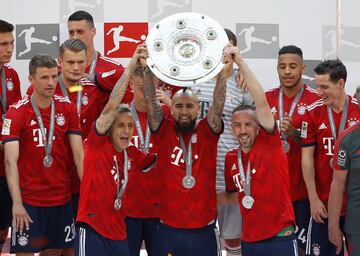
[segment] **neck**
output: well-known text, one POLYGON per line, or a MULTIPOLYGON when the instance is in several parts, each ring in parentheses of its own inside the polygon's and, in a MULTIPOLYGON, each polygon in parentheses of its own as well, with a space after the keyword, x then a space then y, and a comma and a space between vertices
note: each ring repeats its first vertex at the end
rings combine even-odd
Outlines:
POLYGON ((283 86, 282 87, 284 94, 289 98, 293 97, 300 91, 302 83, 298 83, 298 84, 290 88, 283 86))
POLYGON ((339 97, 335 99, 333 104, 331 104, 331 108, 334 110, 332 111, 339 112, 343 111, 345 103, 345 101, 347 96, 345 92, 342 92, 339 96, 339 97))
POLYGON ((68 89, 75 84, 77 84, 80 82, 78 81, 71 81, 67 79, 63 76, 62 75, 62 79, 67 89, 68 89))
POLYGON ((41 95, 35 91, 33 92, 33 96, 35 100, 35 101, 39 108, 44 109, 48 108, 51 104, 52 100, 52 97, 45 97, 41 95))
POLYGON ((141 100, 137 100, 135 97, 134 100, 135 109, 140 112, 147 112, 147 109, 146 102, 141 100))
POLYGON ((94 47, 89 47, 89 49, 87 49, 87 62, 88 66, 92 64, 92 61, 95 50, 94 47))
POLYGON ((241 151, 245 153, 249 153, 250 152, 252 148, 241 148, 241 151))

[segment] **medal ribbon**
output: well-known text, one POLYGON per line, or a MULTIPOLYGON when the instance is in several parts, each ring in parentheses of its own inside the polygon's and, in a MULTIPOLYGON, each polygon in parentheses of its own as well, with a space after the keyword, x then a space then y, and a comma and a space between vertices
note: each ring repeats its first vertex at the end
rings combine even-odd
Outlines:
POLYGON ((51 155, 52 146, 55 122, 55 106, 54 101, 52 98, 51 106, 50 123, 50 127, 48 133, 48 138, 46 138, 44 123, 43 122, 39 108, 35 100, 33 95, 31 95, 30 100, 36 116, 40 130, 41 134, 45 147, 45 155, 47 156, 51 155))
POLYGON ((186 176, 192 176, 192 150, 191 141, 193 137, 193 134, 191 137, 188 144, 188 149, 187 151, 185 145, 184 140, 181 134, 179 134, 180 144, 183 151, 183 155, 185 160, 186 166, 186 176))
MULTIPOLYGON (((62 74, 60 74, 58 80, 63 96, 69 100, 70 100, 70 98, 65 84, 63 80, 62 74)), ((80 117, 81 111, 81 106, 82 90, 79 90, 77 93, 77 98, 76 102, 77 112, 80 117)), ((78 84, 80 86, 81 86, 79 81, 78 84)))
MULTIPOLYGON (((283 95, 283 91, 282 86, 279 91, 278 100, 278 106, 279 116, 280 122, 282 122, 284 118, 284 104, 283 95)), ((301 85, 301 88, 296 95, 295 99, 294 100, 291 105, 288 115, 290 116, 288 117, 292 117, 294 111, 296 106, 298 103, 303 93, 304 89, 304 85, 301 85)), ((281 133, 281 137, 283 140, 287 140, 287 136, 285 133, 281 133)))
POLYGON ((98 54, 96 50, 93 55, 92 61, 91 65, 89 69, 89 74, 94 74, 95 68, 97 64, 97 56, 98 54))
MULTIPOLYGON (((327 106, 328 119, 329 119, 331 131, 333 137, 335 141, 337 137, 336 127, 335 123, 331 106, 327 106)), ((345 100, 344 108, 342 113, 341 120, 339 128, 339 132, 343 131, 345 127, 346 120, 348 111, 348 103, 349 97, 347 96, 345 100)))
POLYGON ((115 164, 116 171, 118 179, 117 184, 116 197, 115 201, 121 199, 122 196, 126 188, 128 181, 128 157, 126 149, 124 149, 124 165, 123 169, 124 177, 124 181, 120 189, 120 177, 118 164, 116 155, 113 156, 113 160, 115 164))
POLYGON ((140 148, 145 150, 147 151, 149 150, 150 136, 151 133, 150 130, 148 123, 147 122, 146 129, 145 138, 144 140, 144 136, 139 119, 135 106, 134 101, 132 101, 131 104, 131 113, 133 117, 136 129, 139 137, 140 143, 140 148))
POLYGON ((244 184, 244 192, 245 196, 251 196, 251 189, 250 187, 251 183, 251 179, 250 162, 250 158, 249 158, 247 166, 246 177, 245 174, 243 166, 241 153, 241 149, 239 146, 238 152, 238 156, 237 154, 238 160, 238 167, 240 175, 241 182, 244 184))

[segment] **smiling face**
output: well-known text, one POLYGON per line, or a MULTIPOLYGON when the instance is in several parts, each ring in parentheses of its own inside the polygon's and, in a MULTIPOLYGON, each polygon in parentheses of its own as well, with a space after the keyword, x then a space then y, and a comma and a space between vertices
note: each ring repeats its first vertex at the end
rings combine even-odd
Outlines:
POLYGON ((300 86, 302 82, 301 80, 305 67, 302 59, 299 55, 290 53, 279 55, 277 69, 279 78, 281 85, 287 88, 292 88, 298 86, 296 85, 300 86))
POLYGON ((252 148, 255 142, 255 140, 258 135, 259 129, 259 125, 256 116, 255 111, 249 109, 237 111, 232 115, 231 127, 234 135, 238 141, 243 152, 249 152, 252 148))
POLYGON ((324 74, 320 75, 315 75, 315 82, 317 89, 316 87, 319 96, 323 99, 325 105, 336 105, 339 99, 344 93, 344 87, 345 83, 344 79, 340 79, 336 82, 331 81, 330 79, 330 75, 328 74, 324 74))
POLYGON ((133 134, 134 128, 134 123, 133 118, 130 111, 123 111, 125 112, 120 112, 116 118, 115 119, 111 127, 109 135, 111 139, 114 149, 119 152, 128 147, 130 143, 131 138, 133 134))
POLYGON ((200 110, 199 102, 195 93, 188 90, 184 92, 180 89, 174 96, 172 100, 171 111, 173 117, 175 121, 176 127, 181 133, 187 133, 192 131, 195 127, 196 122, 198 114, 200 110))

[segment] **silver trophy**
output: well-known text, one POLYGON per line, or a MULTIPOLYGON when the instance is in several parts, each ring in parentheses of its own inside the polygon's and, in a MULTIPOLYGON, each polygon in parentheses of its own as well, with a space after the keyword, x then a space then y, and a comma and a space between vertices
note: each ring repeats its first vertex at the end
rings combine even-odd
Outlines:
POLYGON ((198 13, 179 13, 167 17, 156 24, 151 30, 146 40, 146 44, 148 47, 149 57, 147 61, 148 66, 158 78, 167 83, 178 86, 187 87, 210 80, 218 74, 223 67, 222 59, 224 46, 229 42, 226 34, 224 30, 216 21, 209 17, 198 13))

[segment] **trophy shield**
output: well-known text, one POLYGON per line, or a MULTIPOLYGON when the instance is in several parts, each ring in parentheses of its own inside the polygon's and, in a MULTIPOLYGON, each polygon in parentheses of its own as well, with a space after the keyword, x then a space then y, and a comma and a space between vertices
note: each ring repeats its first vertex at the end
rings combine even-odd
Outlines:
POLYGON ((192 13, 180 13, 169 16, 157 23, 151 30, 146 40, 149 54, 147 61, 148 66, 151 70, 160 80, 173 85, 184 87, 189 87, 195 84, 206 82, 214 77, 220 72, 224 65, 222 61, 224 47, 229 41, 224 29, 213 19, 205 15, 191 12, 192 13))

